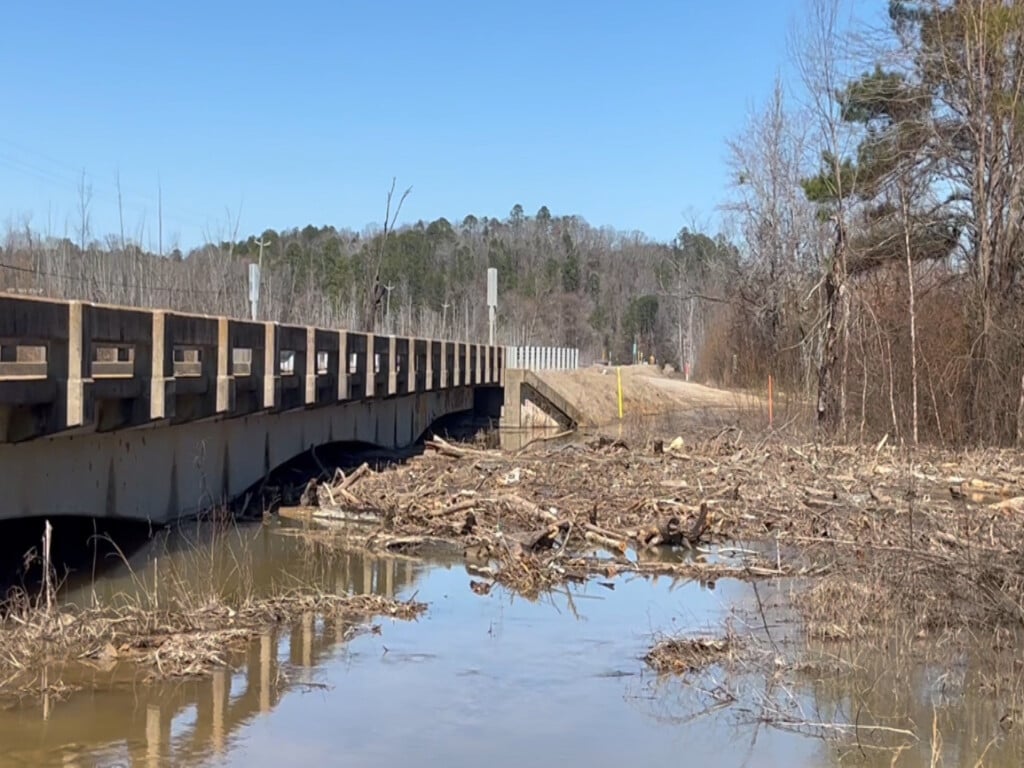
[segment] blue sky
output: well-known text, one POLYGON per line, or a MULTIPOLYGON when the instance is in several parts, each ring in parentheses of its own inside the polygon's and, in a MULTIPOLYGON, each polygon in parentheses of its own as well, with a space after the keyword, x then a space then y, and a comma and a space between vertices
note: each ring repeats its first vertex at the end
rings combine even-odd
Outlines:
POLYGON ((158 182, 163 194, 164 242, 188 247, 230 231, 229 217, 238 217, 240 235, 313 223, 360 229, 383 220, 384 195, 394 175, 400 188, 413 186, 401 220, 507 215, 516 202, 532 213, 545 204, 556 214, 578 213, 593 224, 642 231, 656 239, 670 239, 692 216, 713 221, 727 184, 725 139, 739 131, 751 106, 767 97, 776 72, 787 64, 786 32, 805 0, 691 0, 467 2, 194 2, 12 0, 5 4, 0 64, 6 99, 0 127, 0 220, 75 237, 81 172, 92 188, 91 227, 97 236, 118 231, 116 176, 120 174, 127 231, 152 246, 156 243, 158 182))

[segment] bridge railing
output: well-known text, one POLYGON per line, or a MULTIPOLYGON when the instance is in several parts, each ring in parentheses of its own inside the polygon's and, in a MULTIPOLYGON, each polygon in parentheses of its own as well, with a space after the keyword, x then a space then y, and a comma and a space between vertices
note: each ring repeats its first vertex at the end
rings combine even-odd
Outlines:
POLYGON ((535 370, 570 370, 579 368, 579 349, 569 347, 510 346, 502 349, 504 360, 501 365, 501 369, 535 370))
POLYGON ((0 442, 14 442, 70 430, 109 431, 160 422, 167 423, 323 406, 347 401, 389 397, 471 385, 501 385, 506 354, 502 349, 469 343, 366 334, 342 330, 290 325, 0 294, 0 442))

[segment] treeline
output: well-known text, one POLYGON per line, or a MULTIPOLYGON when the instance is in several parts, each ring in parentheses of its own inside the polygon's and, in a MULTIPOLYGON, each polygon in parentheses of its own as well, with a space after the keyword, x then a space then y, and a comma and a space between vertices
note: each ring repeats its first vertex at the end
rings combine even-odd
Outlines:
POLYGON ((0 253, 0 290, 248 317, 248 264, 259 262, 263 242, 260 319, 436 337, 480 340, 487 338, 486 269, 496 268, 499 281, 498 342, 580 347, 584 359, 630 362, 634 352, 664 362, 696 364, 708 316, 689 271, 725 273, 714 261, 738 261, 738 251, 723 240, 685 231, 672 243, 653 243, 643 235, 593 227, 577 216, 553 216, 545 206, 530 216, 517 204, 505 218, 467 216, 453 224, 445 218, 367 234, 328 226, 265 232, 240 240, 208 244, 186 253, 175 251, 163 257, 112 237, 102 242, 40 236, 29 229, 9 231, 0 253), (364 312, 368 296, 376 300, 371 316, 364 312))
POLYGON ((735 188, 728 206, 740 234, 744 278, 714 332, 739 352, 740 370, 751 384, 771 372, 788 388, 813 398, 816 421, 825 436, 855 439, 940 440, 951 444, 1024 442, 1024 118, 1024 3, 995 0, 892 0, 884 26, 867 17, 850 26, 839 0, 810 0, 803 29, 795 41, 798 83, 778 83, 775 94, 730 144, 735 188))

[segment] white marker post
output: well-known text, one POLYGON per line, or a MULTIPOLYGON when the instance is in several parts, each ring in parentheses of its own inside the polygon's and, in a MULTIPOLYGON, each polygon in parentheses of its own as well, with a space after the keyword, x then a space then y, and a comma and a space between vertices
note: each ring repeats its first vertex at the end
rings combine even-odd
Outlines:
POLYGON ((487 273, 487 302, 489 317, 489 345, 493 346, 495 342, 495 323, 497 300, 497 272, 496 268, 488 268, 487 273))
POLYGON ((257 320, 260 286, 260 266, 254 263, 250 263, 248 272, 249 282, 249 298, 251 309, 251 318, 253 322, 257 320))

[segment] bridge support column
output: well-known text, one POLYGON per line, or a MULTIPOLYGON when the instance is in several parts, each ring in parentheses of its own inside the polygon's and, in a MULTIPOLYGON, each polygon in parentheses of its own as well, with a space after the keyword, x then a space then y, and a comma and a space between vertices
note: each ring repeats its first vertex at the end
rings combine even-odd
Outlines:
POLYGON ((522 428, 522 399, 521 386, 525 372, 519 368, 506 372, 504 391, 504 401, 502 409, 501 426, 506 428, 517 429, 522 428))

